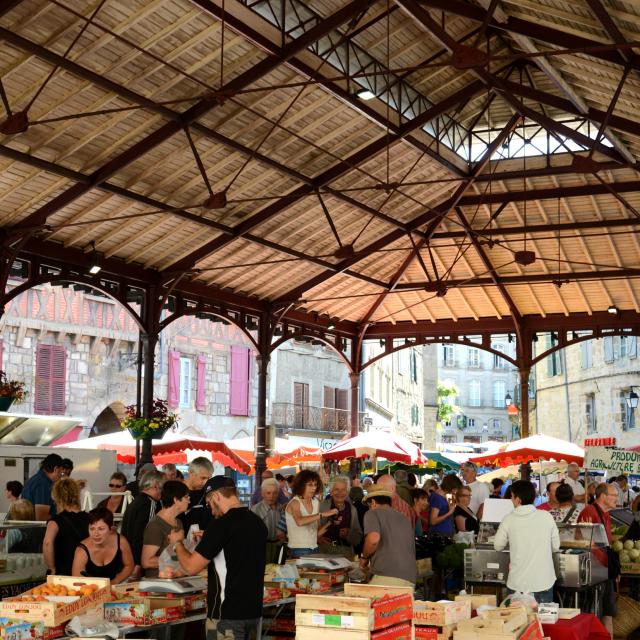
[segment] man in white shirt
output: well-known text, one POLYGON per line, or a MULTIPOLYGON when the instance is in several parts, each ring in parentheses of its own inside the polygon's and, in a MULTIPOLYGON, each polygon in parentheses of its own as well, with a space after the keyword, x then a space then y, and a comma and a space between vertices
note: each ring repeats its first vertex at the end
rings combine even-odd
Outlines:
POLYGON ((489 484, 477 481, 477 466, 471 462, 462 463, 462 475, 464 483, 470 488, 471 492, 470 508, 480 520, 482 515, 482 508, 485 500, 489 499, 491 492, 491 488, 489 484))
POLYGON ((509 592, 522 592, 532 594, 538 603, 545 602, 553 602, 553 588, 556 578, 552 553, 560 549, 560 542, 558 529, 551 515, 534 507, 535 489, 531 482, 520 480, 511 484, 511 499, 515 510, 506 516, 500 524, 494 540, 494 548, 499 551, 509 546, 510 556, 510 566, 507 584, 509 592))
POLYGON ((574 494, 573 503, 585 503, 585 490, 583 484, 578 479, 580 472, 580 468, 578 464, 574 462, 567 465, 566 475, 564 482, 572 488, 574 494))
POLYGON ((619 493, 618 508, 630 508, 632 502, 634 497, 633 493, 628 483, 628 479, 626 475, 620 475, 617 479, 617 484, 619 488, 618 495, 619 493))

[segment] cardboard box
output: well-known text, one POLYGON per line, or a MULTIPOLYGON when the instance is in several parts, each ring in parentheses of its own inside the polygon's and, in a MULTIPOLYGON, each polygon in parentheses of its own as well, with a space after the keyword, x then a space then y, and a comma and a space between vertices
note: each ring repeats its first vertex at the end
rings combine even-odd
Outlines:
POLYGON ((296 640, 303 640, 341 640, 413 640, 413 629, 411 623, 403 623, 403 624, 391 626, 384 629, 375 631, 344 629, 332 629, 329 636, 326 628, 320 627, 314 627, 296 626, 296 640))
POLYGON ((412 597, 410 593, 390 594, 383 593, 379 596, 363 597, 354 597, 347 595, 335 595, 327 596, 302 594, 296 596, 296 624, 305 627, 320 627, 331 630, 332 635, 335 629, 373 631, 411 621, 412 615, 412 597))
POLYGON ((450 601, 445 600, 436 602, 424 601, 414 601, 413 620, 414 624, 419 625, 426 625, 443 627, 449 625, 471 618, 471 600, 465 599, 466 600, 450 601))
POLYGON ((83 586, 92 585, 98 585, 99 588, 90 595, 76 597, 72 602, 28 602, 21 599, 25 596, 33 597, 33 589, 17 596, 4 599, 0 604, 0 617, 4 617, 26 621, 43 621, 46 627, 56 627, 98 605, 108 600, 110 596, 110 581, 106 578, 92 578, 51 575, 47 577, 47 584, 62 585, 68 588, 77 589, 83 586))
POLYGON ((105 620, 119 624, 142 626, 165 623, 182 618, 185 614, 185 601, 180 598, 133 598, 103 603, 103 614, 105 620))
POLYGON ((463 595, 455 595, 455 601, 464 600, 470 600, 472 610, 477 610, 481 606, 490 606, 497 607, 497 598, 495 594, 467 594, 463 595))
POLYGON ((32 621, 14 620, 0 617, 0 640, 54 640, 65 635, 65 628, 66 624, 62 624, 56 627, 45 627, 44 622, 40 621, 32 621))

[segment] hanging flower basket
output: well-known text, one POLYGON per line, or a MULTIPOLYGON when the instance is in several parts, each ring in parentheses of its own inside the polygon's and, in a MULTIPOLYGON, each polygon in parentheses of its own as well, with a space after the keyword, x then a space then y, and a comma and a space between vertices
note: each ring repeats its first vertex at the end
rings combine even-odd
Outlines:
POLYGON ((135 440, 148 438, 161 440, 169 430, 177 425, 178 419, 177 415, 169 411, 168 404, 166 400, 155 398, 153 405, 150 418, 136 417, 136 407, 133 405, 127 406, 125 412, 125 417, 121 423, 121 428, 127 430, 135 440))
POLYGON ((0 411, 7 411, 14 402, 22 402, 27 395, 24 382, 16 380, 9 380, 5 372, 0 369, 0 411))

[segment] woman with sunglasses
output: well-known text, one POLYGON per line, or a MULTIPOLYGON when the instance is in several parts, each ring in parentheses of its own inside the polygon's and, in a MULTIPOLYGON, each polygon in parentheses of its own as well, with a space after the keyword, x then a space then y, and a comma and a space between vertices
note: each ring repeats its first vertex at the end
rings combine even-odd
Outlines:
POLYGON ((477 534, 479 530, 479 522, 477 516, 470 507, 470 503, 472 494, 471 490, 468 486, 464 486, 457 491, 456 498, 457 503, 453 514, 457 532, 473 532, 477 534))
MULTIPOLYGON (((123 495, 113 495, 101 501, 96 508, 105 508, 109 510, 113 513, 121 513, 124 505, 123 495)), ((111 493, 120 494, 126 491, 126 476, 120 472, 114 472, 111 477, 108 486, 111 493)))

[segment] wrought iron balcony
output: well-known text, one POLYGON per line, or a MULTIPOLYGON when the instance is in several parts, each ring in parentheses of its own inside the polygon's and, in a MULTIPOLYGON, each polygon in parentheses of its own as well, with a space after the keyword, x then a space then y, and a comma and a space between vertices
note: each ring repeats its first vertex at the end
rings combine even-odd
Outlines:
MULTIPOLYGON (((343 409, 328 408, 305 405, 298 405, 291 403, 273 403, 271 411, 271 422, 278 429, 296 429, 343 433, 349 432, 350 427, 350 411, 343 409)), ((358 419, 360 425, 364 414, 359 413, 358 419)))

